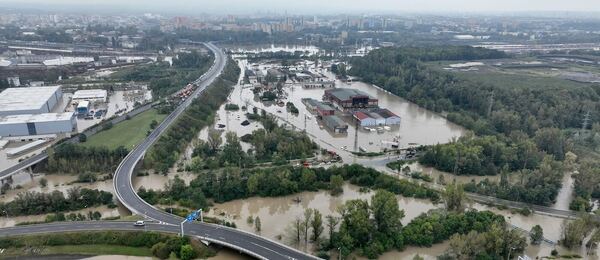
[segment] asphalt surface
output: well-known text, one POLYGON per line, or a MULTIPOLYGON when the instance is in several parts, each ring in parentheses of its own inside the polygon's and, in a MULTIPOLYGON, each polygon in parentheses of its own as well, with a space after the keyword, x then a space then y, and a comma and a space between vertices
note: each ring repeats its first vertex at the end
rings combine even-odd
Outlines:
MULTIPOLYGON (((139 197, 133 187, 132 178, 134 169, 137 164, 152 145, 184 111, 192 102, 196 98, 222 73, 227 61, 227 55, 214 45, 209 42, 206 46, 214 53, 215 61, 212 67, 199 79, 195 82, 198 87, 193 94, 164 119, 148 137, 131 151, 118 167, 113 178, 114 187, 117 197, 121 203, 133 212, 159 222, 174 225, 178 228, 183 219, 177 216, 169 214, 147 203, 139 197)), ((243 252, 261 259, 315 259, 314 257, 273 241, 242 231, 217 225, 196 222, 184 224, 184 234, 197 236, 206 241, 223 245, 243 252)))
MULTIPOLYGON (((206 43, 206 47, 214 53, 215 59, 213 66, 202 76, 194 82, 198 87, 190 97, 179 105, 172 113, 167 116, 145 140, 134 148, 121 163, 116 170, 113 180, 116 195, 119 201, 126 207, 134 213, 156 221, 156 223, 149 223, 142 227, 135 227, 132 222, 115 222, 105 221, 83 222, 65 222, 11 227, 0 229, 0 236, 26 235, 31 234, 105 230, 140 230, 173 233, 180 233, 182 218, 167 213, 150 205, 140 198, 134 189, 132 182, 133 171, 146 152, 152 145, 184 111, 192 102, 196 98, 200 96, 204 91, 222 72, 227 62, 227 55, 212 43, 206 43)), ((244 231, 217 225, 198 222, 183 223, 184 234, 198 237, 205 241, 222 245, 261 259, 319 259, 274 241, 244 231)), ((35 161, 44 159, 46 155, 40 154, 30 158, 18 165, 10 168, 0 173, 0 179, 3 174, 8 174, 27 164, 31 165, 35 161)))

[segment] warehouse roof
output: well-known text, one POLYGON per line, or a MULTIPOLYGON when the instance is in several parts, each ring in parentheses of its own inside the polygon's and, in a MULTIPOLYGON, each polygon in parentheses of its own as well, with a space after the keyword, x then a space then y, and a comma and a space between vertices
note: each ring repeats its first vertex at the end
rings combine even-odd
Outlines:
POLYGON ((60 89, 60 86, 48 86, 46 87, 33 87, 13 88, 9 88, 0 93, 0 111, 7 111, 30 110, 38 109, 44 106, 49 99, 60 89))
POLYGON ((7 124, 32 123, 48 122, 59 121, 63 121, 70 120, 73 116, 73 112, 67 112, 63 113, 52 113, 36 114, 12 115, 0 117, 0 125, 7 124))
POLYGON ((76 100, 81 99, 106 99, 107 97, 107 91, 102 89, 91 89, 87 90, 79 90, 74 93, 72 99, 76 100))
POLYGON ((387 109, 379 109, 375 111, 374 112, 386 119, 392 117, 399 117, 396 114, 387 109))
POLYGON ((326 90, 326 93, 335 97, 340 100, 351 100, 353 97, 364 96, 368 97, 370 99, 375 99, 368 94, 362 91, 354 89, 344 88, 338 88, 334 89, 326 90))
POLYGON ((332 128, 334 128, 343 127, 341 128, 347 127, 347 124, 340 118, 337 116, 333 115, 331 116, 327 116, 323 117, 323 120, 325 124, 332 128))
POLYGON ((359 111, 358 111, 354 113, 354 117, 358 119, 359 120, 364 120, 369 118, 371 117, 363 112, 359 111))

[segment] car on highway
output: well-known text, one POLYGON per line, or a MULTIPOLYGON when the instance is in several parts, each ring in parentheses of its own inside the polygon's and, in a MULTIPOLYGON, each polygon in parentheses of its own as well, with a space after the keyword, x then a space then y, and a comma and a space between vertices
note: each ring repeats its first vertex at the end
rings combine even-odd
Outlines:
POLYGON ((141 220, 137 220, 139 221, 134 222, 134 226, 145 226, 145 222, 141 220))

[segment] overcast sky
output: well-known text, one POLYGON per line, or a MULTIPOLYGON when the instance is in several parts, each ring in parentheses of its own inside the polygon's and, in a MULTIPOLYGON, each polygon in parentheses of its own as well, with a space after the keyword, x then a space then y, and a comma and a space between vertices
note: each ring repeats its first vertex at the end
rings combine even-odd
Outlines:
POLYGON ((573 11, 596 12, 600 11, 600 0, 0 0, 0 4, 6 4, 16 3, 21 7, 25 5, 35 9, 60 10, 66 10, 70 7, 85 8, 89 11, 93 11, 92 7, 104 9, 113 8, 117 10, 140 11, 161 11, 189 13, 193 12, 204 13, 210 12, 223 14, 232 13, 256 13, 257 11, 284 12, 295 14, 357 12, 492 12, 552 11, 573 11))

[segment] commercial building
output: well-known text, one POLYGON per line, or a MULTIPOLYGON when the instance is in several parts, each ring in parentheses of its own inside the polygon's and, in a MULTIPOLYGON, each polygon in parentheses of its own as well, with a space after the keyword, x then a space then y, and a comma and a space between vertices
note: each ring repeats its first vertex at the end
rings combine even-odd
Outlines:
POLYGON ((25 114, 36 114, 49 113, 61 102, 63 93, 60 86, 49 86, 47 87, 35 87, 13 88, 9 88, 0 93, 0 116, 18 115, 25 114))
POLYGON ((401 122, 401 118, 394 113, 387 109, 379 109, 374 111, 376 113, 385 119, 385 125, 399 125, 401 122))
POLYGON ((108 95, 106 90, 100 89, 90 89, 88 90, 79 90, 74 93, 72 97, 72 101, 75 103, 76 102, 84 101, 97 102, 101 102, 105 103, 107 100, 108 95))
POLYGON ((380 126, 385 125, 385 118, 384 118, 378 114, 374 112, 369 112, 368 115, 375 120, 376 124, 376 125, 380 126))
POLYGON ((365 113, 360 111, 357 111, 353 113, 353 117, 357 120, 359 121, 360 126, 364 126, 362 127, 369 126, 373 126, 377 125, 377 124, 376 120, 365 113))
POLYGON ((333 115, 335 114, 335 108, 334 108, 330 105, 326 103, 321 102, 311 98, 305 98, 307 99, 302 99, 302 102, 306 105, 307 109, 308 110, 316 114, 321 117, 333 115))
POLYGON ((71 133, 76 127, 76 119, 74 113, 69 112, 67 113, 54 113, 34 114, 13 115, 0 117, 0 136, 28 136, 52 134, 67 133, 71 133))
POLYGON ((341 110, 343 110, 369 108, 378 107, 378 99, 375 98, 362 91, 354 89, 342 88, 336 88, 332 89, 326 90, 323 98, 326 101, 330 101, 337 107, 341 110))
POLYGON ((323 118, 323 122, 325 126, 335 133, 347 133, 348 127, 348 126, 342 119, 337 116, 333 115, 329 116, 324 116, 323 118))
POLYGON ((401 118, 392 112, 387 109, 376 109, 369 111, 357 111, 353 113, 353 118, 359 121, 360 126, 366 126, 397 125, 401 123, 401 118))

